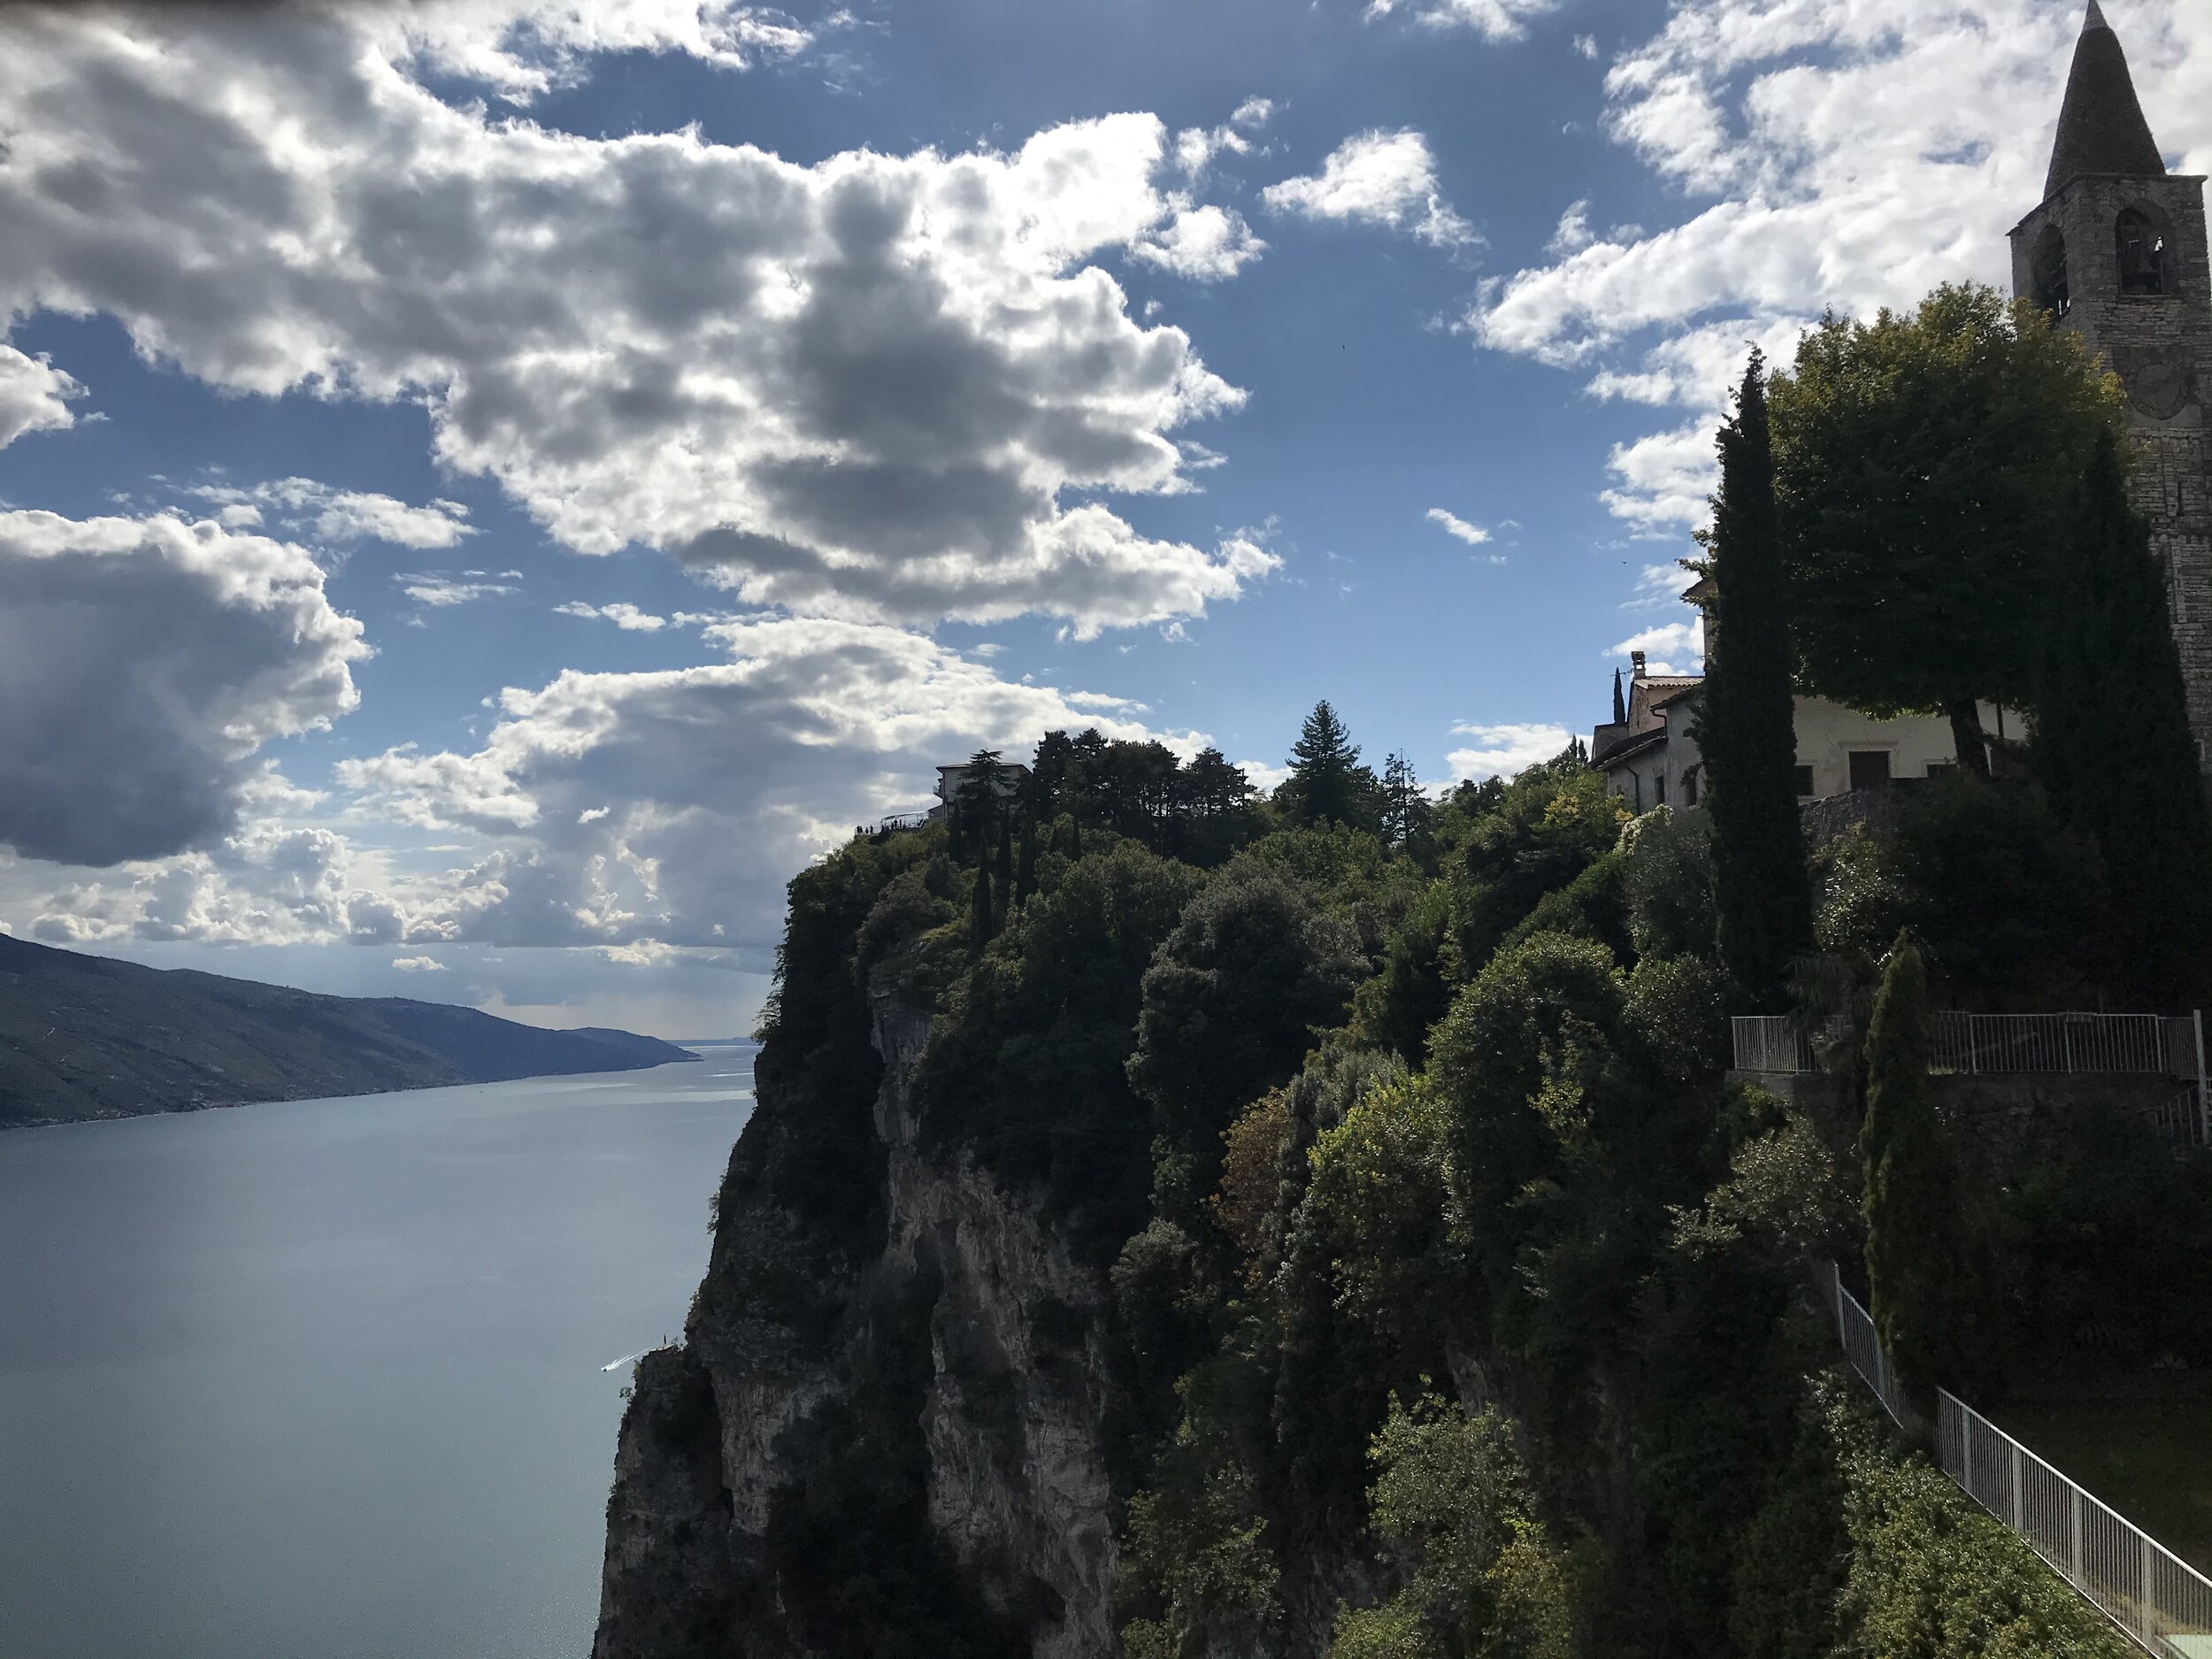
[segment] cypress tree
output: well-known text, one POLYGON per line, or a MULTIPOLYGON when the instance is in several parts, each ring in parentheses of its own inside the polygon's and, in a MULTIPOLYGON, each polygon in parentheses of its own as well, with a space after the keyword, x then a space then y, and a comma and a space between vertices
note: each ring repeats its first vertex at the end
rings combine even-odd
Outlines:
POLYGON ((996 889, 1002 905, 1011 895, 1014 885, 1011 824, 1002 817, 990 833, 995 841, 995 860, 994 869, 996 889))
POLYGON ((1928 1079, 1930 1052, 1924 965, 1917 949, 1901 937, 1878 987, 1866 1047, 1867 1106, 1859 1140, 1864 1169, 1865 1261, 1875 1328, 1900 1375, 1916 1388, 1960 1382, 1955 1362, 1961 1337, 1960 1284, 1963 1268, 1958 1233, 1959 1179, 1950 1140, 1936 1113, 1928 1079))
POLYGON ((987 854, 979 858, 972 892, 971 939, 971 956, 979 956, 995 932, 990 863, 987 854))
POLYGON ((2117 442, 2106 432, 2083 480, 2082 526, 2075 557, 2053 588, 2053 611, 2039 681, 2031 757, 2057 818, 2095 842, 2102 858, 2119 930, 2119 972, 2131 994, 2176 1007, 2193 1002, 2208 989, 2207 949, 2212 936, 2212 818, 2200 779, 2178 656, 2170 626, 2165 580, 2145 522, 2129 504, 2117 442))
POLYGON ((1033 813, 1025 817, 1020 842, 1019 856, 1014 879, 1013 902, 1016 906, 1024 906, 1036 890, 1036 865, 1038 845, 1035 818, 1033 813))
POLYGON ((1796 803, 1793 662, 1762 355, 1754 350, 1737 398, 1735 413, 1720 433, 1721 483, 1714 502, 1710 572, 1716 593, 1709 611, 1708 664, 1695 721, 1714 826, 1719 949, 1724 966, 1756 1006, 1783 1008, 1790 963, 1813 948, 1811 907, 1802 832, 1796 803))
POLYGON ((1070 819, 1070 831, 1068 856, 1071 861, 1079 860, 1082 856, 1082 850, 1079 816, 1071 816, 1070 819))

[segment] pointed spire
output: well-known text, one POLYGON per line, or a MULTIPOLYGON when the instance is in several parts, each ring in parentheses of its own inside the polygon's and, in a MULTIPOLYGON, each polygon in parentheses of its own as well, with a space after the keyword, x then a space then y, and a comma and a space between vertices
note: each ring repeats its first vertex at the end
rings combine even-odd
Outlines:
POLYGON ((2083 29, 2072 61, 2046 187, 2046 199, 2078 176, 2093 173, 2163 177, 2164 163, 2141 109, 2119 41, 2103 16, 2098 0, 2088 0, 2083 29))
POLYGON ((1627 720, 1620 668, 1617 666, 1613 672, 1612 699, 1612 723, 1617 726, 1624 725, 1627 720))

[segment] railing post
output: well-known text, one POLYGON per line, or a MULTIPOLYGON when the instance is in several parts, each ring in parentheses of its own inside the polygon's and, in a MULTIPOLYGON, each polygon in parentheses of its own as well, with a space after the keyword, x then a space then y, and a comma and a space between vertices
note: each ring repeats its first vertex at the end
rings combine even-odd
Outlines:
POLYGON ((2153 1542, 2147 1534, 2139 1534, 2142 1581, 2138 1618, 2140 1637, 2146 1646, 2150 1646, 2155 1635, 2154 1612, 2154 1554, 2153 1542))
POLYGON ((2081 1489, 2070 1479, 2067 1483, 2069 1502, 2069 1525, 2068 1533, 2070 1577, 2078 1586, 2084 1582, 2081 1553, 2081 1489))
POLYGON ((2024 1485, 2026 1471, 2024 1455, 2022 1448, 2016 1442, 2010 1442, 2011 1463, 2011 1525, 2016 1533, 2025 1534, 2024 1485))
POLYGON ((2207 1059, 2204 1035, 2203 1010, 2198 1009, 2192 1011, 2197 1066, 2198 1144, 2201 1147, 2212 1147, 2212 1100, 2208 1100, 2207 1059))

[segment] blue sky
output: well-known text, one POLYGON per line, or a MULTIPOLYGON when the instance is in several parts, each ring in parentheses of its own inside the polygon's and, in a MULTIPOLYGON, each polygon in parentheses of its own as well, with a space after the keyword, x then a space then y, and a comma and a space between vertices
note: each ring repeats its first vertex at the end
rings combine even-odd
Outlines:
MULTIPOLYGON (((1607 677, 1632 637, 1673 664, 1696 660, 1672 571, 1701 514, 1713 419, 1750 341, 1780 353, 1809 316, 1909 302, 1942 279, 2006 280, 2005 231, 2036 199, 2078 10, 2042 0, 1785 0, 976 4, 780 11, 680 0, 390 0, 277 12, 12 10, 0 17, 0 290, 10 321, 0 375, 0 920, 21 937, 329 989, 463 1000, 535 1018, 704 1036, 750 1025, 788 875, 854 822, 917 803, 935 762, 1087 720, 1275 767, 1316 698, 1332 698, 1373 757, 1402 749, 1432 783, 1525 764, 1604 714, 1607 677)), ((2176 0, 2114 0, 2111 15, 2171 163, 2212 168, 2212 18, 2176 0)))

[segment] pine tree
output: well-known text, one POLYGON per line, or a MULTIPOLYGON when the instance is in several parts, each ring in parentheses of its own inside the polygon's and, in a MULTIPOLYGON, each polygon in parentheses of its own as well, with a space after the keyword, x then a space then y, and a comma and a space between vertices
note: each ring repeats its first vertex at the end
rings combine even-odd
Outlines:
POLYGON ((1773 1010, 1784 1007, 1790 963, 1812 949, 1813 929, 1803 837, 1796 804, 1793 659, 1765 396, 1763 358, 1755 349, 1738 395, 1736 411, 1720 433, 1721 485, 1714 502, 1710 572, 1717 592, 1709 616, 1708 670, 1698 703, 1696 737, 1703 759, 1714 829, 1719 946, 1723 964, 1755 1004, 1773 1010))
POLYGON ((2177 1008, 2197 1001, 2208 988, 2208 945, 2212 943, 2212 821, 2198 772, 2178 657, 2169 621, 2165 584, 2145 522, 2129 505, 2117 443, 2108 431, 2084 480, 2083 524, 2076 557, 2054 588, 2051 626, 2038 690, 2031 760, 2059 818, 2095 842, 2102 857, 2120 934, 2119 966, 2131 994, 2177 1008))
POLYGON ((1383 834, 1387 845, 1402 851, 1411 846, 1426 821, 1426 802, 1420 790, 1416 772, 1409 758, 1400 751, 1388 756, 1382 778, 1383 834))
POLYGON ((1361 820, 1363 793, 1358 748, 1350 743, 1348 733, 1326 699, 1320 701, 1303 723, 1301 737, 1292 749, 1290 788, 1294 818, 1302 825, 1356 824, 1361 820))
POLYGON ((1901 937, 1878 988, 1866 1047, 1867 1106, 1860 1139, 1864 1173, 1865 1260, 1876 1330, 1901 1376, 1917 1388, 1959 1384, 1956 1359, 1962 1337, 1963 1262, 1959 1231, 1960 1184, 1952 1143, 1936 1112, 1927 1077, 1930 1054, 1924 964, 1917 949, 1901 937))

